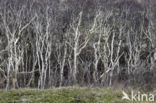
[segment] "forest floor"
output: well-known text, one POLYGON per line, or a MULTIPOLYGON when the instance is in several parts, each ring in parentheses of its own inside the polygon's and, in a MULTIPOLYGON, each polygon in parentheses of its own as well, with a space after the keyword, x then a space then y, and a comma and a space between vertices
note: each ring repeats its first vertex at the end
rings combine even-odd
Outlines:
MULTIPOLYGON (((8 91, 0 90, 0 103, 151 103, 149 102, 134 102, 126 100, 122 100, 123 92, 124 91, 130 95, 131 93, 131 89, 124 89, 106 88, 96 88, 78 87, 63 87, 61 88, 55 88, 42 90, 32 89, 26 89, 12 90, 8 91)), ((152 103, 156 103, 156 101, 154 102, 150 102, 152 103)), ((151 92, 154 93, 154 91, 151 92)), ((142 93, 138 92, 140 93, 139 95, 142 93)))

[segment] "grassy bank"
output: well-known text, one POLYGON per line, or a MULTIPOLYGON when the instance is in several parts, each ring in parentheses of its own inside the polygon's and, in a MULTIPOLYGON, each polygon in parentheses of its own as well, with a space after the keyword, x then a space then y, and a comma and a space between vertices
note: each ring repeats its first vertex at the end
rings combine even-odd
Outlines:
POLYGON ((126 101, 125 101, 121 99, 122 97, 122 89, 98 88, 85 88, 71 87, 67 87, 65 88, 55 88, 43 90, 30 89, 26 89, 12 90, 7 92, 2 90, 0 92, 0 103, 131 103, 126 101))

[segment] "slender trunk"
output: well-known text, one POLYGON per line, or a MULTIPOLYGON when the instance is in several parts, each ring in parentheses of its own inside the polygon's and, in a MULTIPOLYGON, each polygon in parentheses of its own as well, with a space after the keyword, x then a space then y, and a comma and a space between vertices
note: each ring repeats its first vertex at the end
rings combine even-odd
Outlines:
POLYGON ((73 81, 75 85, 77 82, 76 73, 77 75, 77 48, 75 46, 74 51, 74 62, 73 75, 73 81))
POLYGON ((16 89, 17 79, 17 75, 16 70, 13 74, 12 85, 13 85, 13 89, 16 89))
POLYGON ((7 76, 7 81, 6 86, 6 90, 9 90, 10 86, 9 88, 10 84, 10 63, 8 64, 9 66, 8 65, 7 76))
POLYGON ((61 77, 60 82, 60 86, 62 86, 63 81, 63 77, 64 67, 66 59, 67 52, 67 48, 66 43, 64 49, 64 54, 61 68, 60 75, 60 79, 61 77))

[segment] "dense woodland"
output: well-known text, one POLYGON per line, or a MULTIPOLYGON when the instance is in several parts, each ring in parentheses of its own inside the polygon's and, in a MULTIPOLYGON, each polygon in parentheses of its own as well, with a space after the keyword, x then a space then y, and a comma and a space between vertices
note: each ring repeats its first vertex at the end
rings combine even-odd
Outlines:
POLYGON ((151 1, 141 0, 59 0, 0 0, 0 87, 7 90, 13 88, 37 88, 42 89, 54 87, 79 85, 77 86, 114 86, 123 85, 124 87, 131 86, 147 86, 154 87, 156 83, 156 5, 155 0, 151 1))

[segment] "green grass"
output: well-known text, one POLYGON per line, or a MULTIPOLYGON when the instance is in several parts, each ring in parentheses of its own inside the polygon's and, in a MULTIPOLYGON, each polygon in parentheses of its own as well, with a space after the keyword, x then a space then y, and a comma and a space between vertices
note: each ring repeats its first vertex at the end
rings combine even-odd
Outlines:
POLYGON ((131 103, 126 101, 121 100, 122 96, 122 91, 121 89, 105 88, 88 88, 70 87, 65 87, 63 88, 55 88, 43 90, 31 89, 26 89, 12 90, 7 92, 2 90, 0 90, 0 103, 131 103))

